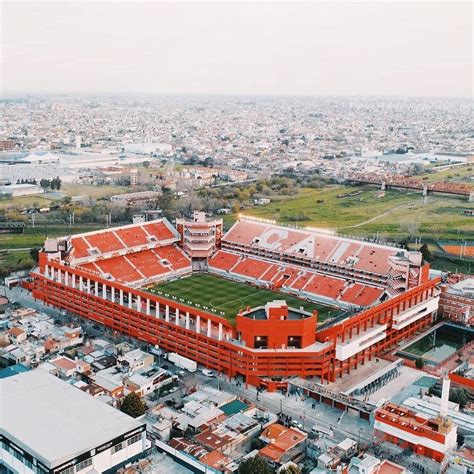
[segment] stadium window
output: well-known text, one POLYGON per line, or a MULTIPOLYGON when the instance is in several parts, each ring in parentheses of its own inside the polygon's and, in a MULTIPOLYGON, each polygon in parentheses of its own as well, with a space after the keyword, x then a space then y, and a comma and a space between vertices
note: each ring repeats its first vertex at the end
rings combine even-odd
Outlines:
POLYGON ((92 458, 89 458, 77 464, 75 468, 75 471, 78 472, 92 465, 92 458))
POLYGON ((74 467, 70 467, 68 468, 61 471, 60 470, 60 474, 74 474, 75 470, 75 468, 74 467))
POLYGON ((288 336, 288 340, 287 345, 289 347, 297 348, 301 348, 301 336, 288 336))
POLYGON ((23 462, 23 456, 15 449, 13 449, 12 452, 12 454, 14 457, 22 462, 23 462))
POLYGON ((130 438, 127 443, 128 445, 129 446, 135 443, 140 441, 142 437, 141 434, 139 434, 130 438))
POLYGON ((112 454, 113 454, 121 450, 125 447, 123 443, 120 443, 118 444, 114 446, 113 446, 112 450, 112 454))
POLYGON ((259 349, 257 348, 262 348, 267 347, 267 336, 255 336, 254 339, 254 348, 259 349))

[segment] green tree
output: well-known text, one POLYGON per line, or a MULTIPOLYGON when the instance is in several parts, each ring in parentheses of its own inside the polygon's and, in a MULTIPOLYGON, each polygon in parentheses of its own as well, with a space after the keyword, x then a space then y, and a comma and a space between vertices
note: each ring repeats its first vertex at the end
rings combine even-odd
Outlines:
POLYGON ((141 399, 138 395, 132 392, 126 396, 123 401, 121 407, 121 411, 125 413, 134 418, 136 418, 142 415, 146 412, 147 408, 146 404, 141 399))
POLYGON ((301 474, 301 469, 297 466, 293 464, 290 465, 279 471, 279 474, 301 474))
POLYGON ((272 474, 272 470, 266 461, 261 457, 257 455, 257 456, 248 459, 242 462, 239 467, 238 474, 272 474))
POLYGON ((43 178, 43 179, 40 180, 40 187, 42 187, 44 191, 44 192, 51 187, 51 181, 43 178))
POLYGON ((415 364, 416 368, 421 369, 424 367, 424 360, 420 357, 416 359, 415 364))
POLYGON ((157 199, 157 204, 160 209, 164 211, 168 211, 172 208, 173 200, 173 192, 170 188, 162 186, 161 194, 157 199))
POLYGON ((420 248, 419 250, 421 253, 424 260, 428 262, 432 262, 433 260, 433 256, 430 251, 427 245, 428 244, 423 244, 420 248))
POLYGON ((30 252, 30 255, 36 264, 38 262, 39 256, 39 249, 37 248, 31 248, 29 254, 30 252))
POLYGON ((409 239, 406 237, 399 241, 399 243, 400 247, 404 249, 409 250, 409 239))
POLYGON ((450 398, 449 396, 450 401, 454 402, 459 404, 461 409, 463 409, 468 401, 468 399, 467 395, 465 391, 461 389, 457 389, 450 391, 450 398))

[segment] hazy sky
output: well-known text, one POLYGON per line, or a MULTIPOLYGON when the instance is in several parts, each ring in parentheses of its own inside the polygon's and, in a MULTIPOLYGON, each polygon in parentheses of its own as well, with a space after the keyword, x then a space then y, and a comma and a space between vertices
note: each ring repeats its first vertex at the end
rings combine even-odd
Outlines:
POLYGON ((1 85, 3 91, 72 92, 120 92, 173 94, 178 93, 328 95, 353 95, 471 96, 473 77, 472 43, 473 39, 472 3, 449 2, 384 2, 282 3, 118 2, 4 2, 1 7, 2 54, 1 85))

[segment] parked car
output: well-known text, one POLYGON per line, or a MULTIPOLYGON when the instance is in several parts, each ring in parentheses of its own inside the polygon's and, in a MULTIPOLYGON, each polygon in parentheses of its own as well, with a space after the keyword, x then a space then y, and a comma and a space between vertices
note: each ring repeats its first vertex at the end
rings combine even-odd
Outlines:
POLYGON ((200 372, 204 373, 202 374, 208 377, 213 377, 215 376, 213 371, 212 371, 208 369, 202 369, 202 371, 200 372))
POLYGON ((304 430, 303 424, 297 420, 292 420, 291 423, 292 426, 297 428, 301 430, 304 430))

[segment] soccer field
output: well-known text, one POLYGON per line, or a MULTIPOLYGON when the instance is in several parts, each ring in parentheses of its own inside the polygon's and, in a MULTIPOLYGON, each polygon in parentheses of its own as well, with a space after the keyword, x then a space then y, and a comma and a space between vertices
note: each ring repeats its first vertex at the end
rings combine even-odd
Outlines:
POLYGON ((289 306, 298 308, 302 306, 307 311, 318 310, 318 321, 320 322, 339 312, 339 308, 333 308, 302 300, 289 295, 258 288, 249 284, 231 281, 210 274, 199 274, 166 283, 155 285, 148 290, 163 297, 178 300, 182 299, 184 304, 200 308, 222 317, 233 323, 240 309, 244 309, 248 306, 252 307, 261 306, 271 300, 286 300, 289 306))

